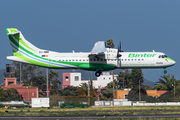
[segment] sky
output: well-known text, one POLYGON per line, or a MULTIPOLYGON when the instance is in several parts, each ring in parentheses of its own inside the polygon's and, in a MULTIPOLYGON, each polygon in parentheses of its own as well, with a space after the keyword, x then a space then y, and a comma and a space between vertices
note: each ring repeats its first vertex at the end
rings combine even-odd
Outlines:
MULTIPOLYGON (((157 52, 163 52, 171 58, 176 61, 175 65, 167 69, 167 70, 170 75, 174 75, 176 80, 180 80, 180 75, 178 70, 180 58, 179 52, 180 50, 180 39, 179 41, 180 33, 180 1, 178 0, 106 0, 36 0, 5 0, 0 2, 0 48, 1 54, 0 61, 0 69, 5 69, 5 64, 11 64, 11 61, 6 60, 6 56, 10 56, 13 55, 12 51, 5 29, 8 28, 16 28, 21 31, 25 38, 34 45, 42 49, 60 52, 72 52, 73 49, 76 52, 90 52, 93 47, 95 42, 100 41, 106 41, 109 39, 114 39, 116 49, 121 39, 122 49, 126 52, 150 52, 154 50, 157 52)), ((164 76, 163 69, 143 69, 144 77, 148 80, 155 82, 162 76, 164 76)))

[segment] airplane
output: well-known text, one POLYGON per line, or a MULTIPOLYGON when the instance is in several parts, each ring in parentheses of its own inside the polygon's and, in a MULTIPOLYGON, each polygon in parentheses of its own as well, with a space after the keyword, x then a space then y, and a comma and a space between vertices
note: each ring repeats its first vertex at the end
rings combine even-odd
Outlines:
POLYGON ((14 28, 7 28, 6 30, 8 38, 9 38, 12 49, 14 56, 7 56, 7 60, 10 60, 24 63, 28 63, 34 65, 52 69, 80 69, 92 71, 96 71, 95 74, 96 77, 99 77, 103 71, 107 71, 117 69, 121 69, 142 68, 163 68, 165 75, 167 72, 167 67, 173 66, 176 62, 172 59, 168 57, 164 53, 160 52, 155 52, 153 49, 153 52, 125 52, 121 50, 121 42, 117 49, 111 48, 107 48, 105 47, 105 43, 104 41, 100 41, 96 42, 91 52, 76 52, 72 51, 71 53, 62 53, 41 49, 36 47, 25 39, 21 32, 18 29, 14 28))

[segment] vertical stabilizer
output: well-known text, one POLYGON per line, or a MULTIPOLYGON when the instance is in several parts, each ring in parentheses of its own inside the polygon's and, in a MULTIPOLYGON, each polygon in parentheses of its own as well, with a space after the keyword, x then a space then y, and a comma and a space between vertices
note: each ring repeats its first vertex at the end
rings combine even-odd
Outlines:
POLYGON ((20 31, 15 28, 7 28, 6 30, 8 38, 9 38, 10 42, 13 52, 14 56, 18 55, 15 53, 19 53, 23 52, 27 53, 30 52, 34 54, 38 53, 40 50, 40 49, 36 47, 26 40, 20 31))

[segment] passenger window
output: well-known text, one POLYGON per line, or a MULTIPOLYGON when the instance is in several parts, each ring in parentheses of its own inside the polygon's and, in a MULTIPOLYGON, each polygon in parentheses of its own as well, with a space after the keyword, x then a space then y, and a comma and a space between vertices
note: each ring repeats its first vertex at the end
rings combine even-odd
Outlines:
POLYGON ((92 59, 89 60, 92 61, 92 59))
POLYGON ((133 59, 130 60, 133 61, 133 59))

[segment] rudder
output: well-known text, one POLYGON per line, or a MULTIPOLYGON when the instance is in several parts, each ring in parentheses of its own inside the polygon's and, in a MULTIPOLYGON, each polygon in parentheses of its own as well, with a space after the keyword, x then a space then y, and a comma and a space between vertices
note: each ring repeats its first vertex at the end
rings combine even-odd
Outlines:
POLYGON ((36 47, 26 40, 20 31, 15 28, 7 28, 6 30, 8 38, 9 38, 10 42, 13 52, 14 56, 18 55, 15 53, 19 52, 17 53, 25 52, 25 53, 29 52, 34 53, 38 53, 38 52, 40 49, 36 47))

